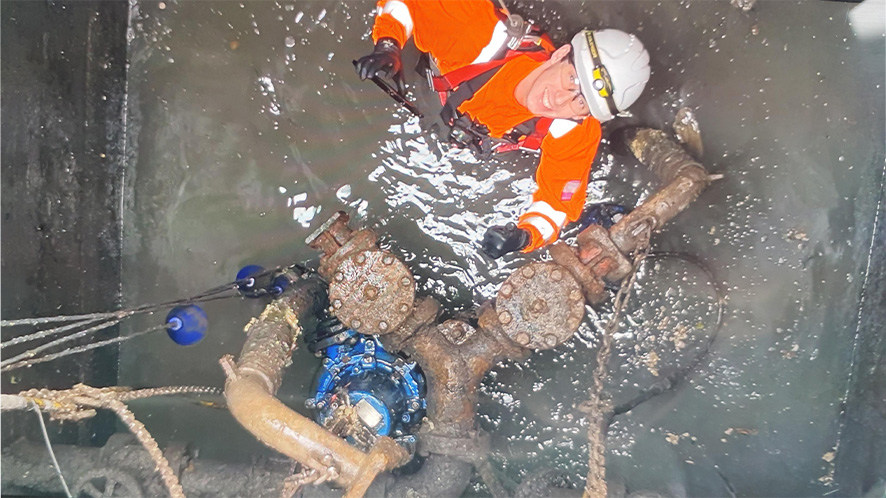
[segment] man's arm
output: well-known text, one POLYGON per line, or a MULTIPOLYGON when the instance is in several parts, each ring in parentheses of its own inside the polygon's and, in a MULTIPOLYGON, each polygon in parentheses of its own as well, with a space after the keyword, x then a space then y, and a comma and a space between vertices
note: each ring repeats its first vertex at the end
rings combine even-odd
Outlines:
POLYGON ((587 185, 591 169, 601 137, 600 123, 591 117, 559 136, 556 129, 552 128, 542 142, 542 153, 536 176, 537 189, 533 196, 533 202, 525 213, 519 218, 518 227, 530 231, 531 241, 522 251, 529 252, 558 240, 561 228, 567 223, 578 220, 585 206, 587 185))
POLYGON ((358 75, 363 80, 379 76, 383 76, 392 79, 401 95, 405 94, 406 88, 402 69, 401 50, 410 36, 414 25, 410 11, 406 4, 399 0, 380 0, 378 4, 377 15, 372 34, 375 44, 373 52, 357 60, 355 64, 358 75))
POLYGON ((533 202, 515 225, 511 223, 505 226, 495 226, 488 229, 481 244, 483 252, 494 259, 513 251, 529 252, 558 240, 561 228, 567 223, 578 220, 584 208, 588 179, 601 137, 600 123, 591 117, 579 124, 558 129, 556 121, 542 143, 542 152, 536 176, 537 189, 533 196, 533 202))
POLYGON ((406 2, 398 0, 379 0, 377 10, 375 23, 373 28, 372 37, 375 43, 382 39, 387 38, 394 39, 402 49, 412 34, 414 26, 413 15, 406 2))

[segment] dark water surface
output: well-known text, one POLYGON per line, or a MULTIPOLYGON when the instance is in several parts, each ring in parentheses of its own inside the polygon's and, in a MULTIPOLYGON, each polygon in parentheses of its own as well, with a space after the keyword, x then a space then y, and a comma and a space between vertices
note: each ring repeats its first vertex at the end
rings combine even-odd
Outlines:
MULTIPOLYGON (((617 419, 610 436, 609 475, 632 490, 645 489, 688 496, 726 496, 729 484, 742 496, 812 496, 833 492, 831 457, 841 439, 839 417, 851 367, 858 299, 871 242, 871 224, 883 175, 884 123, 884 41, 858 39, 845 17, 852 3, 771 0, 746 13, 724 1, 606 1, 521 3, 516 7, 562 40, 581 27, 614 27, 637 32, 651 53, 653 76, 645 95, 633 109, 636 121, 658 127, 670 126, 679 107, 692 107, 702 128, 705 167, 725 176, 652 241, 654 249, 692 254, 710 267, 728 295, 726 320, 710 351, 687 383, 617 419)), ((453 314, 491 297, 514 268, 545 253, 490 262, 480 256, 476 245, 487 227, 517 217, 532 191, 533 157, 480 162, 442 146, 373 85, 357 80, 351 61, 369 51, 373 1, 233 1, 134 2, 132 14, 129 85, 129 147, 136 162, 125 219, 125 293, 133 304, 186 296, 233 279, 240 266, 254 262, 267 267, 315 258, 303 240, 336 210, 349 211, 356 226, 373 226, 415 272, 421 293, 433 295, 453 314)), ((603 311, 587 320, 574 340, 552 351, 537 353, 524 363, 500 365, 484 382, 480 410, 481 426, 493 433, 494 463, 516 481, 541 468, 556 468, 580 486, 587 471, 586 428, 575 405, 586 399, 603 311)), ((680 259, 662 257, 645 264, 631 310, 617 336, 612 385, 613 399, 621 401, 699 353, 715 328, 717 306, 712 282, 697 266, 680 259)), ((243 346, 242 327, 261 310, 261 303, 237 300, 207 304, 211 325, 210 337, 194 347, 178 347, 161 334, 132 340, 121 352, 121 385, 223 384, 218 358, 243 346)), ((247 461, 254 454, 271 454, 221 411, 171 401, 138 410, 160 441, 196 441, 205 456, 247 461)), ((634 161, 614 155, 603 145, 588 197, 633 205, 651 192, 648 175, 634 161)), ((284 382, 280 398, 300 410, 318 363, 300 350, 284 382)))

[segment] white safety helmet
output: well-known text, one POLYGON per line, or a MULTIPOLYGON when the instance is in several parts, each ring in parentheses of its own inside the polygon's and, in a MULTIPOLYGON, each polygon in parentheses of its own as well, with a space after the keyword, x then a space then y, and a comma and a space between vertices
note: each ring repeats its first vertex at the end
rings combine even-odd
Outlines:
POLYGON ((575 35, 571 42, 574 61, 578 76, 581 91, 587 102, 592 116, 601 122, 606 122, 625 110, 639 98, 650 76, 649 55, 637 36, 614 29, 605 29, 596 31, 584 30, 575 35))

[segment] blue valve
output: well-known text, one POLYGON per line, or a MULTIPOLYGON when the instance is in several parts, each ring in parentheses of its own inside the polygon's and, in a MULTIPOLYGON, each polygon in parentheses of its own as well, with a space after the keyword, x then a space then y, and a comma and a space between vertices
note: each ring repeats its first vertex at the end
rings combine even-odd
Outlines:
POLYGON ((208 327, 208 319, 206 314, 203 309, 196 305, 174 307, 167 316, 166 321, 167 332, 170 338, 179 345, 188 346, 195 344, 200 341, 205 337, 208 327))
POLYGON ((258 276, 264 273, 265 269, 258 265, 247 265, 240 269, 236 276, 236 281, 241 282, 237 285, 239 290, 245 297, 260 297, 264 295, 266 291, 258 281, 258 276))

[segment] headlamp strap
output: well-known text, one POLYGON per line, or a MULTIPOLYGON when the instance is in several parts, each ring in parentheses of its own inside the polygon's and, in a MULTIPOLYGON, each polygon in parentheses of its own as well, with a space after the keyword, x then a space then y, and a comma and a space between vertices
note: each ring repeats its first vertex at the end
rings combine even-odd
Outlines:
POLYGON ((613 89, 611 80, 608 73, 599 56, 599 53, 592 30, 585 30, 585 37, 588 43, 593 66, 593 80, 592 84, 593 88, 606 102, 612 116, 616 116, 619 112, 615 104, 613 97, 613 89))

